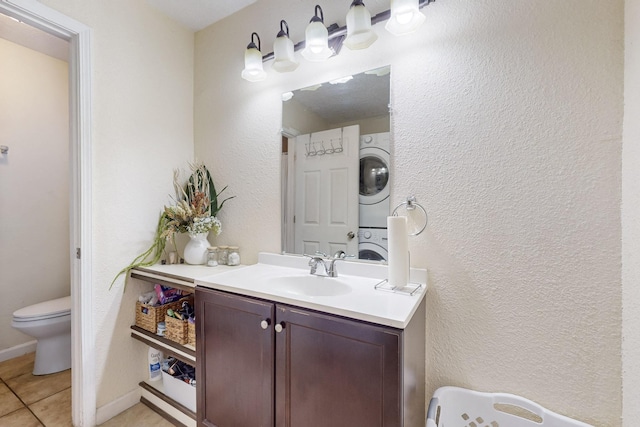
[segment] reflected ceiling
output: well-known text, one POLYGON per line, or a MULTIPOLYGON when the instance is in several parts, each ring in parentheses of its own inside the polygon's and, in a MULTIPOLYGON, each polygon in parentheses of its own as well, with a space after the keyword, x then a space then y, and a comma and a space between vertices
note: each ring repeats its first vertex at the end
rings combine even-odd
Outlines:
MULTIPOLYGON (((297 102, 303 105, 309 110, 331 123, 337 123, 346 120, 352 121, 388 115, 389 111, 390 78, 379 78, 377 74, 361 73, 345 83, 327 83, 317 86, 296 90, 294 97, 297 102), (376 94, 386 94, 385 99, 379 99, 376 94), (377 96, 373 100, 372 96, 377 96)), ((389 68, 385 67, 388 74, 389 68)))

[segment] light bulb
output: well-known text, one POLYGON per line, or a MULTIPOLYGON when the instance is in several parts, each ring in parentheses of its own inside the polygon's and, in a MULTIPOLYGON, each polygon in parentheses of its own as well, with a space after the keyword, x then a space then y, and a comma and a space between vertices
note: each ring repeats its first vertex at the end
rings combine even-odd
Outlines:
POLYGON ((395 35, 401 35, 408 34, 417 30, 424 21, 426 17, 419 11, 419 0, 391 0, 391 16, 384 27, 391 33, 395 35))

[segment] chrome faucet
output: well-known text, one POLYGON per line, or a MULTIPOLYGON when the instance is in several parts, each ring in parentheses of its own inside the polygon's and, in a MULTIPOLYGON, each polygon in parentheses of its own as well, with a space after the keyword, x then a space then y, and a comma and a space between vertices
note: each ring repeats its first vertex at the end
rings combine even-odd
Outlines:
POLYGON ((337 268, 336 270, 335 262, 339 260, 343 260, 346 256, 345 251, 339 250, 330 258, 325 254, 320 252, 316 252, 316 255, 307 255, 310 259, 309 263, 310 269, 310 274, 315 275, 322 275, 317 272, 318 265, 321 264, 324 268, 326 277, 338 277, 337 268))

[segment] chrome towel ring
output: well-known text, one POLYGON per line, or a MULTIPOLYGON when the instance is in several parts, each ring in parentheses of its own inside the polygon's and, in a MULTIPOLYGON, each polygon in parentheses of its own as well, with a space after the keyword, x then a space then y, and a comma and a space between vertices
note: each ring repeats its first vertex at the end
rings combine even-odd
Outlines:
POLYGON ((422 227, 417 231, 413 233, 409 233, 409 236, 416 236, 422 233, 425 229, 428 223, 428 214, 423 206, 416 202, 415 196, 408 196, 406 201, 399 204, 395 208, 392 212, 392 216, 397 216, 397 210, 403 206, 406 206, 406 211, 412 211, 418 208, 423 212, 424 216, 424 223, 422 227))

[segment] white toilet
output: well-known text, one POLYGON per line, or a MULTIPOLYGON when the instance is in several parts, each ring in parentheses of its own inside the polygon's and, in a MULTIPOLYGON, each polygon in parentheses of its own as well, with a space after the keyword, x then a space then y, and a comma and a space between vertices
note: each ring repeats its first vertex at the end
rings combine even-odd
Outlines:
POLYGON ((71 297, 69 296, 32 305, 18 310, 13 313, 12 327, 24 333, 37 339, 36 354, 33 375, 44 375, 70 369, 71 365, 71 297))

